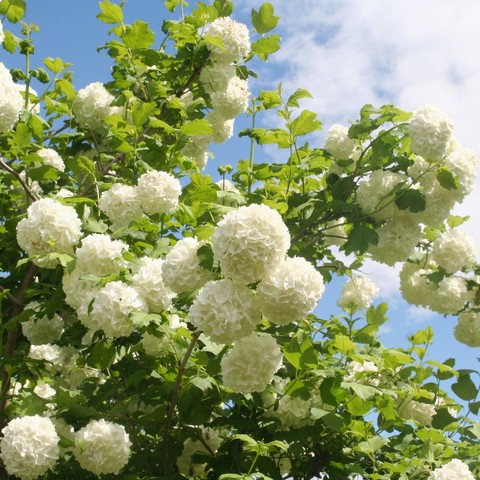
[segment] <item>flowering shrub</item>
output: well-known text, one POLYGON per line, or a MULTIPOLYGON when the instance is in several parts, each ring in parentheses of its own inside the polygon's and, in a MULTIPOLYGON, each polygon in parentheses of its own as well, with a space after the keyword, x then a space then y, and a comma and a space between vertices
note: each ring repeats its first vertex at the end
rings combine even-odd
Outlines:
POLYGON ((256 69, 278 49, 280 37, 273 31, 279 20, 269 2, 251 11, 251 27, 233 19, 233 2, 218 0, 189 6, 181 0, 165 1, 169 14, 158 31, 142 20, 129 21, 121 2, 101 0, 97 19, 108 25, 108 42, 99 49, 110 56, 113 76, 107 83, 94 82, 77 90, 69 63, 49 57, 33 70, 36 26, 23 23, 18 36, 8 29, 24 18, 27 0, 2 0, 0 36, 5 52, 24 57, 25 71, 0 64, 0 308, 2 358, 0 364, 0 478, 49 479, 109 477, 153 479, 306 479, 315 478, 380 480, 478 478, 480 474, 478 371, 458 368, 452 358, 433 360, 426 355, 434 333, 430 326, 409 336, 406 348, 386 348, 378 337, 388 321, 386 304, 375 302, 379 289, 366 274, 369 260, 392 266, 399 272, 401 294, 408 303, 459 318, 453 335, 468 348, 480 347, 480 273, 474 241, 459 229, 465 219, 450 213, 474 188, 478 159, 455 139, 453 122, 435 106, 421 106, 412 114, 391 105, 365 107, 349 126, 332 125, 322 147, 315 134, 322 126, 315 113, 300 106, 308 91, 259 90, 256 69), (237 150, 229 152, 229 165, 220 165, 216 148, 237 133, 236 119, 245 113, 252 126, 240 132, 241 141, 249 142, 249 159, 236 159, 237 150), (331 280, 344 281, 336 314, 326 311, 333 299, 331 280), (282 150, 278 161, 267 161, 258 145, 282 150), (264 127, 274 117, 274 128, 264 127))

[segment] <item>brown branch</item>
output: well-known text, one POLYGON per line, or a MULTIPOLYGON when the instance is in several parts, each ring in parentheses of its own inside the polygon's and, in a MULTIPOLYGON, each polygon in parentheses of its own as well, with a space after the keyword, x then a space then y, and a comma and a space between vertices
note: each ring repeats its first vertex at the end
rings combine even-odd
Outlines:
POLYGON ((168 442, 169 438, 168 435, 170 428, 172 419, 176 408, 181 388, 181 383, 184 371, 185 371, 188 360, 190 357, 201 333, 199 330, 193 334, 192 339, 179 366, 178 372, 173 390, 172 398, 163 430, 163 461, 164 475, 166 470, 168 451, 168 442))
POLYGON ((27 185, 25 180, 21 178, 20 174, 13 170, 9 165, 5 163, 4 159, 0 157, 0 166, 6 171, 11 174, 15 176, 22 186, 29 197, 34 201, 38 200, 39 198, 27 185))
POLYGON ((16 305, 18 306, 22 306, 22 305, 17 298, 12 295, 6 288, 0 285, 0 291, 2 292, 6 292, 5 294, 6 298, 16 305))

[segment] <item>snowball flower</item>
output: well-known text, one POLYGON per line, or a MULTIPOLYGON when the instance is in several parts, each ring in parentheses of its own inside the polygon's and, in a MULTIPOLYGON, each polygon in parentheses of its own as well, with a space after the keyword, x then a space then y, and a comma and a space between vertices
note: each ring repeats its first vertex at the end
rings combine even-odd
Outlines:
POLYGON ((18 119, 20 113, 24 107, 25 102, 17 87, 14 83, 9 70, 5 66, 1 61, 0 63, 0 132, 4 132, 9 130, 14 126, 18 119))
POLYGON ((165 284, 162 274, 164 262, 162 259, 144 258, 138 271, 133 277, 133 285, 139 292, 146 303, 150 312, 159 313, 170 308, 173 299, 175 295, 173 291, 165 284))
POLYGON ((223 116, 221 112, 215 110, 210 112, 209 112, 206 118, 212 127, 213 131, 211 138, 212 142, 216 144, 221 144, 225 143, 228 139, 232 137, 233 133, 234 123, 234 118, 227 119, 223 116))
POLYGON ((433 243, 431 255, 433 260, 440 266, 444 268, 449 273, 454 273, 459 270, 471 268, 475 264, 477 257, 477 249, 474 239, 465 232, 454 230, 449 230, 442 233, 433 243))
POLYGON ((123 258, 123 253, 129 249, 128 245, 119 240, 112 240, 108 234, 90 234, 83 239, 81 245, 76 251, 77 260, 75 270, 78 272, 88 273, 99 276, 103 276, 119 272, 120 268, 127 265, 123 258))
POLYGON ((311 423, 310 413, 311 403, 311 399, 305 400, 299 397, 295 397, 288 395, 283 395, 278 401, 275 409, 270 412, 272 416, 276 417, 280 420, 282 424, 286 429, 303 427, 311 423))
POLYGON ((458 142, 452 142, 451 149, 447 154, 445 160, 445 164, 457 178, 459 183, 459 190, 453 190, 458 196, 458 200, 460 201, 467 195, 471 193, 474 187, 477 176, 478 159, 474 150, 462 147, 458 142))
POLYGON ((74 347, 66 346, 61 346, 54 344, 44 344, 40 345, 31 345, 28 356, 33 359, 42 360, 47 363, 45 366, 47 370, 53 370, 67 372, 76 366, 76 362, 79 356, 78 353, 74 347))
POLYGON ((225 276, 245 284, 253 283, 261 279, 276 266, 279 261, 283 260, 290 245, 290 238, 288 230, 279 213, 266 205, 253 204, 248 206, 242 206, 238 210, 230 211, 218 224, 212 235, 212 248, 225 276))
POLYGON ((201 287, 208 281, 212 279, 212 273, 200 266, 200 259, 197 253, 198 249, 204 244, 193 237, 186 237, 176 243, 167 255, 162 266, 162 272, 164 281, 167 286, 178 293, 195 291, 201 287))
MULTIPOLYGON (((138 290, 128 285, 121 281, 116 281, 108 283, 93 296, 94 300, 91 308, 91 312, 84 315, 79 315, 80 321, 88 328, 94 331, 103 330, 106 336, 116 338, 130 335, 133 331, 135 326, 130 318, 130 314, 136 312, 147 312, 147 305, 138 290)), ((91 301, 87 296, 85 302, 88 306, 91 301)))
MULTIPOLYGON (((51 319, 46 316, 38 316, 35 310, 29 320, 21 323, 23 335, 27 338, 30 343, 38 345, 56 342, 61 336, 63 329, 63 322, 61 318, 58 314, 54 314, 51 319)), ((25 307, 27 310, 32 309, 37 310, 39 306, 37 302, 32 302, 25 307)))
POLYGON ((246 111, 249 105, 250 93, 248 87, 248 81, 235 76, 229 80, 229 81, 225 90, 211 92, 210 97, 215 114, 224 119, 232 119, 246 111))
POLYGON ((432 271, 434 270, 421 268, 420 266, 416 264, 405 262, 400 272, 400 291, 403 297, 408 303, 416 305, 427 306, 430 304, 430 300, 435 296, 436 285, 430 282, 429 283, 427 276, 434 272, 432 271))
POLYGON ((411 399, 405 399, 400 402, 398 412, 399 416, 403 418, 408 420, 412 420, 423 426, 430 425, 433 417, 436 413, 435 405, 416 401, 411 399))
POLYGON ((458 323, 454 330, 455 338, 460 342, 472 347, 480 347, 480 312, 467 312, 461 312, 458 316, 458 323))
POLYGON ((0 440, 1 457, 8 473, 16 476, 23 480, 33 480, 43 475, 54 466, 59 457, 59 444, 60 439, 50 418, 35 415, 12 419, 2 431, 3 436, 0 440))
POLYGON ((326 150, 330 153, 337 159, 344 160, 349 158, 355 149, 355 141, 348 137, 348 128, 338 124, 334 124, 329 130, 325 141, 324 148, 326 150))
POLYGON ((34 393, 40 397, 44 399, 48 399, 54 397, 57 391, 48 384, 43 381, 38 381, 36 385, 33 390, 34 393))
POLYGON ((210 24, 207 29, 207 35, 221 39, 223 44, 224 49, 216 45, 209 44, 208 47, 213 54, 214 60, 224 63, 237 62, 241 60, 249 54, 250 50, 250 45, 249 34, 247 26, 233 20, 229 17, 219 17, 210 24))
POLYGON ((85 298, 91 294, 94 290, 98 290, 98 287, 91 282, 83 278, 82 278, 86 273, 76 268, 70 273, 65 273, 62 279, 62 288, 65 294, 65 302, 74 309, 78 309, 85 298))
POLYGON ((347 366, 348 373, 345 375, 344 380, 348 382, 356 382, 376 386, 378 386, 381 380, 374 375, 370 374, 378 374, 378 367, 372 362, 367 360, 362 363, 355 361, 351 361, 347 366))
POLYGON ((91 129, 95 130, 102 126, 104 118, 116 112, 115 108, 110 106, 114 98, 106 89, 102 83, 98 82, 94 82, 84 88, 79 90, 72 104, 72 110, 78 123, 86 125, 91 129))
POLYGON ((393 192, 395 187, 405 181, 408 178, 404 174, 380 170, 374 170, 371 174, 369 179, 361 181, 358 187, 356 196, 359 205, 363 212, 381 220, 392 218, 398 210, 394 200, 393 192))
POLYGON ((260 321, 260 309, 256 298, 248 287, 236 283, 228 279, 208 282, 200 291, 189 310, 189 320, 196 328, 202 331, 214 342, 228 344, 242 337, 249 335, 260 321))
POLYGON ((439 282, 436 289, 428 299, 426 300, 430 309, 442 314, 455 314, 462 309, 467 301, 469 294, 466 280, 461 277, 449 276, 451 277, 446 277, 439 282))
POLYGON ((373 300, 378 294, 379 290, 375 283, 365 276, 354 275, 344 284, 340 298, 336 303, 344 310, 353 312, 359 310, 367 308, 371 305, 373 300))
POLYGON ((141 175, 137 184, 137 190, 143 210, 148 214, 156 214, 171 213, 176 209, 181 191, 181 186, 179 181, 169 173, 161 171, 152 170, 141 175))
POLYGON ((260 335, 256 333, 252 334, 236 341, 233 347, 221 360, 221 371, 225 387, 229 388, 236 392, 245 394, 257 391, 262 392, 272 380, 274 375, 280 367, 282 363, 282 353, 274 338, 270 335, 260 335))
MULTIPOLYGON (((57 253, 73 254, 73 248, 78 242, 81 236, 81 222, 74 208, 69 206, 65 206, 56 200, 48 198, 43 198, 36 201, 30 205, 27 211, 27 217, 21 220, 17 226, 17 240, 19 245, 29 256, 33 256, 56 252, 57 253)), ((39 261, 34 262, 46 268, 54 268, 58 263, 58 261, 51 261, 47 262, 39 261)))
POLYGON ((118 474, 123 467, 128 463, 131 452, 131 442, 127 433, 122 425, 100 419, 97 421, 92 421, 87 425, 75 433, 74 439, 75 443, 73 451, 75 457, 82 468, 97 475, 108 474, 118 474))
POLYGON ((410 120, 409 133, 411 140, 411 148, 413 152, 427 159, 436 160, 440 160, 443 156, 453 131, 453 124, 449 117, 434 105, 426 105, 416 110, 410 120))
POLYGON ((109 190, 103 192, 100 197, 99 203, 99 207, 107 216, 112 223, 113 228, 118 228, 127 226, 128 224, 142 216, 143 212, 140 199, 137 193, 137 188, 119 183, 114 183, 109 190))
POLYGON ((236 69, 233 64, 221 62, 217 62, 210 65, 206 65, 201 71, 199 79, 207 93, 211 94, 216 91, 225 91, 231 78, 236 77, 236 69))
POLYGON ((271 322, 282 325, 301 320, 313 310, 322 296, 325 289, 322 276, 311 263, 301 257, 293 257, 279 263, 276 269, 266 275, 256 288, 262 313, 271 322))
POLYGON ((181 150, 182 155, 188 158, 195 163, 200 170, 202 170, 206 167, 209 157, 212 156, 209 152, 209 146, 211 139, 212 139, 210 135, 192 135, 186 144, 181 150))
POLYGON ((439 468, 437 468, 432 472, 428 478, 428 480, 474 480, 474 476, 470 471, 468 466, 460 460, 454 459, 448 463, 439 468))
POLYGON ((38 156, 42 159, 42 163, 45 165, 51 166, 56 169, 62 172, 65 170, 65 165, 63 160, 59 154, 54 150, 50 148, 43 148, 36 152, 38 156))

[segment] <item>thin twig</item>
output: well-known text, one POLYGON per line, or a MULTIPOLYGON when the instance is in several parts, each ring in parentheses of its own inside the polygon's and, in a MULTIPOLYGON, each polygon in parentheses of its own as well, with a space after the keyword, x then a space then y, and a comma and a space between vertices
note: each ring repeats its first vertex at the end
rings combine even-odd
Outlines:
POLYGON ((12 169, 9 165, 5 163, 4 159, 0 157, 0 165, 4 170, 13 175, 14 175, 21 184, 24 189, 29 197, 34 201, 37 201, 39 198, 27 185, 25 180, 21 177, 19 173, 12 169))
POLYGON ((181 383, 184 371, 185 371, 188 360, 190 357, 201 333, 199 330, 193 334, 192 339, 179 366, 179 367, 175 383, 171 402, 165 423, 163 431, 164 446, 163 447, 163 465, 165 470, 167 464, 169 432, 172 420, 177 404, 181 387, 181 383))

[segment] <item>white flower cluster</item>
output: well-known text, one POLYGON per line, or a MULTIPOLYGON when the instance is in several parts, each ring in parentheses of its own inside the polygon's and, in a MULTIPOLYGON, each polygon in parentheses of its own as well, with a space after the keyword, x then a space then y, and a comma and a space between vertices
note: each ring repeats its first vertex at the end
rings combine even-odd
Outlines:
POLYGON ((480 347, 480 312, 461 312, 458 317, 458 322, 456 327, 454 331, 455 338, 459 341, 471 347, 480 347))
POLYGON ((250 42, 248 29, 246 25, 235 21, 228 17, 219 17, 212 22, 208 27, 207 32, 209 36, 221 39, 224 48, 209 43, 209 47, 215 60, 220 63, 225 64, 241 61, 250 53, 250 42))
POLYGON ((248 284, 261 280, 269 272, 274 269, 278 262, 283 261, 290 244, 289 232, 278 212, 265 205, 252 204, 229 212, 218 224, 212 235, 211 241, 214 254, 218 260, 225 276, 241 283, 248 284))
POLYGON ((471 268, 475 264, 477 256, 477 249, 474 240, 467 233, 455 230, 447 230, 440 235, 433 243, 431 255, 433 261, 443 268, 448 273, 454 273, 460 270, 471 268))
POLYGON ((76 264, 74 272, 81 273, 88 273, 99 276, 103 276, 119 272, 120 268, 126 266, 126 262, 123 259, 123 253, 128 251, 128 245, 120 240, 112 240, 108 234, 91 234, 83 238, 81 245, 76 251, 76 264))
POLYGON ((274 375, 281 366, 283 357, 280 348, 273 337, 269 335, 260 335, 254 332, 248 336, 240 339, 234 343, 233 348, 221 359, 221 371, 225 387, 239 393, 262 392, 271 381, 274 375))
POLYGON ((192 456, 199 453, 211 455, 211 452, 216 452, 222 443, 222 439, 218 432, 210 428, 202 428, 202 434, 203 442, 199 440, 193 440, 190 438, 184 441, 182 453, 177 459, 177 466, 181 474, 186 475, 190 477, 195 476, 201 476, 205 474, 206 464, 200 464, 192 462, 192 456), (209 449, 205 446, 205 442, 208 445, 209 449))
POLYGON ((65 164, 63 160, 59 154, 54 150, 50 148, 42 148, 35 153, 42 159, 42 164, 51 166, 56 169, 62 172, 65 170, 65 164))
POLYGON ((348 373, 344 376, 344 380, 348 382, 356 382, 369 385, 376 386, 380 385, 380 378, 378 378, 378 367, 371 361, 366 360, 361 363, 357 361, 352 361, 348 363, 347 367, 348 373))
POLYGON ((104 123, 104 117, 118 113, 120 114, 124 111, 119 107, 110 106, 115 98, 106 89, 102 83, 98 82, 94 82, 84 88, 79 90, 72 104, 72 110, 78 123, 87 126, 93 130, 98 130, 104 123))
POLYGON ((364 276, 354 275, 344 284, 340 298, 336 304, 346 311, 353 312, 367 308, 371 305, 374 298, 378 295, 379 289, 372 280, 364 276))
POLYGON ((139 196, 135 187, 118 183, 114 183, 110 188, 102 193, 99 200, 99 207, 108 217, 112 224, 112 229, 124 227, 136 219, 140 218, 143 213, 139 196))
POLYGON ((431 424, 433 416, 436 414, 436 409, 434 404, 419 402, 409 398, 399 401, 398 410, 398 415, 403 418, 408 420, 412 420, 423 426, 426 426, 431 424))
POLYGON ((76 459, 82 468, 97 475, 110 474, 118 474, 123 467, 128 463, 131 453, 131 442, 127 433, 122 425, 101 419, 97 421, 92 421, 87 425, 75 433, 74 439, 75 443, 73 452, 76 459))
POLYGON ((393 217, 398 210, 398 208, 395 203, 393 193, 396 186, 406 181, 408 177, 404 174, 381 170, 376 170, 371 173, 369 178, 361 181, 358 187, 356 195, 357 201, 363 212, 379 220, 385 220, 393 217))
MULTIPOLYGON (((61 253, 73 254, 73 248, 78 242, 81 237, 81 222, 74 208, 69 206, 65 206, 55 200, 48 198, 43 198, 36 201, 30 205, 27 211, 27 217, 21 220, 17 226, 17 240, 19 245, 29 256, 33 256, 56 252, 61 253)), ((58 261, 43 261, 35 260, 35 263, 45 268, 54 268, 58 263, 58 261)))
POLYGON ((75 348, 70 346, 61 346, 54 344, 43 344, 39 345, 31 345, 28 356, 33 359, 46 361, 45 368, 50 371, 68 372, 75 367, 79 354, 75 348))
POLYGON ((141 295, 147 304, 149 311, 155 313, 159 313, 164 310, 168 310, 171 306, 172 300, 176 294, 165 284, 163 276, 164 259, 144 258, 137 273, 133 277, 133 285, 141 295))
POLYGON ((200 259, 197 254, 198 249, 204 244, 193 237, 187 237, 177 242, 167 255, 163 264, 162 269, 163 280, 167 286, 177 293, 188 292, 192 292, 202 287, 208 281, 212 279, 212 274, 200 265, 200 259))
POLYGON ((299 257, 294 257, 278 263, 275 269, 265 275, 257 288, 257 292, 262 313, 267 319, 276 324, 283 325, 301 320, 313 310, 323 294, 325 289, 322 275, 315 269, 313 265, 303 258, 299 257))
POLYGON ((136 326, 130 318, 130 314, 135 312, 148 311, 147 306, 143 298, 137 289, 121 281, 114 281, 108 283, 95 294, 93 296, 93 301, 90 312, 87 311, 92 299, 87 296, 85 300, 86 308, 82 311, 77 311, 80 321, 88 328, 93 331, 102 330, 109 337, 114 338, 130 335, 136 326))
POLYGON ((324 149, 333 155, 337 160, 344 160, 350 158, 355 148, 355 140, 348 138, 348 128, 338 124, 334 124, 329 130, 325 140, 324 149))
POLYGON ((469 468, 465 463, 458 459, 454 459, 449 462, 441 467, 437 468, 432 472, 428 478, 428 480, 474 480, 474 477, 469 468))
POLYGON ((59 448, 58 444, 60 440, 53 423, 50 418, 34 415, 12 419, 2 431, 3 436, 0 440, 1 458, 8 473, 16 476, 23 480, 33 480, 43 475, 54 466, 59 457, 59 448))
POLYGON ((14 83, 9 70, 5 66, 1 61, 0 64, 0 132, 4 132, 10 130, 17 121, 20 113, 24 106, 24 100, 16 84, 14 83))
POLYGON ((189 310, 189 319, 192 324, 207 335, 211 340, 217 343, 229 344, 252 333, 261 318, 258 302, 256 298, 248 287, 236 283, 228 279, 208 282, 200 291, 189 310))
POLYGON ((178 205, 179 197, 181 193, 181 186, 179 181, 169 173, 161 171, 152 170, 141 175, 138 180, 137 185, 137 194, 144 212, 148 214, 163 214, 172 213, 178 205))
POLYGON ((409 133, 411 141, 411 147, 413 152, 425 158, 435 161, 439 160, 443 157, 452 134, 453 128, 453 123, 446 114, 433 105, 426 105, 416 110, 410 120, 409 129, 409 133))
POLYGON ((25 306, 26 310, 32 309, 36 312, 29 319, 21 324, 23 334, 28 340, 32 344, 36 345, 47 344, 55 342, 60 338, 63 330, 63 321, 58 314, 54 314, 50 320, 47 315, 39 316, 37 313, 39 305, 37 302, 32 302, 25 306))

